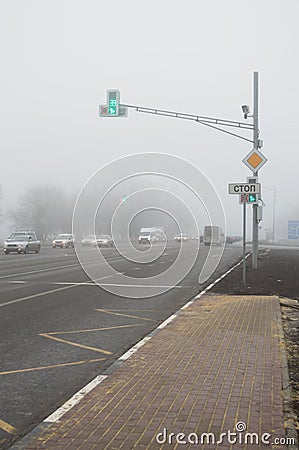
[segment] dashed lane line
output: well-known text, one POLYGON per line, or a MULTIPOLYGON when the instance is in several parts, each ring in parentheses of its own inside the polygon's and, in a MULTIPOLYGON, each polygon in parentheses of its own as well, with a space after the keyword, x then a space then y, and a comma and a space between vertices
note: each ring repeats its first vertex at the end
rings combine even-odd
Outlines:
POLYGON ((195 286, 191 286, 175 285, 177 286, 169 285, 155 285, 137 284, 129 284, 109 283, 101 283, 101 286, 121 287, 132 288, 151 288, 149 289, 156 288, 165 288, 174 289, 191 288, 195 286))
MULTIPOLYGON (((81 283, 73 283, 73 284, 65 286, 64 287, 46 291, 39 293, 27 296, 12 300, 8 301, 9 302, 0 303, 0 307, 7 306, 16 303, 39 297, 58 292, 76 287, 80 286, 81 283)), ((107 276, 102 278, 103 280, 111 277, 112 276, 107 276)))
MULTIPOLYGON (((25 275, 29 275, 33 274, 40 273, 61 269, 72 267, 81 267, 79 262, 77 261, 76 263, 72 264, 68 264, 60 266, 55 266, 48 268, 42 269, 38 269, 25 272, 11 274, 9 275, 4 275, 0 276, 0 280, 3 279, 16 277, 25 275)), ((88 264, 88 265, 97 263, 98 264, 105 264, 105 261, 100 260, 91 260, 93 261, 88 261, 84 264, 88 264)), ((121 259, 120 257, 113 257, 108 260, 108 262, 113 261, 121 259)))
POLYGON ((17 429, 8 423, 0 419, 0 429, 1 429, 5 431, 10 434, 17 434, 17 429))
POLYGON ((70 264, 61 266, 57 266, 49 268, 43 269, 34 270, 26 272, 22 272, 20 273, 0 276, 0 279, 10 278, 25 275, 30 275, 32 274, 44 272, 51 271, 58 269, 61 269, 71 267, 79 266, 79 264, 78 262, 74 264, 70 264))
MULTIPOLYGON (((0 372, 0 375, 8 375, 13 374, 30 372, 34 371, 51 369, 55 368, 71 366, 97 362, 105 360, 104 356, 101 358, 89 360, 85 360, 67 363, 63 363, 54 365, 43 366, 20 369, 0 372)), ((1 425, 0 423, 0 427, 1 429, 1 425)))

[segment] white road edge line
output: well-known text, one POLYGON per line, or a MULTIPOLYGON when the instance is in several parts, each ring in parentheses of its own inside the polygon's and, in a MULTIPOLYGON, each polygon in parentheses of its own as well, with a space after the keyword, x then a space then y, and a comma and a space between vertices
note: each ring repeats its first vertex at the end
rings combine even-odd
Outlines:
MULTIPOLYGON (((168 318, 152 331, 149 335, 145 337, 140 341, 128 350, 111 365, 116 365, 122 363, 131 357, 134 353, 154 336, 157 332, 165 327, 176 318, 179 314, 190 306, 198 299, 201 297, 216 284, 228 275, 228 274, 242 263, 242 259, 241 261, 228 270, 214 282, 212 283, 206 288, 180 308, 176 313, 172 315, 168 318)), ((108 375, 99 375, 79 391, 59 408, 43 421, 45 423, 49 423, 58 422, 63 415, 67 412, 81 400, 84 396, 98 385, 108 377, 108 375)), ((246 255, 246 259, 250 254, 250 253, 246 255)))
POLYGON ((80 402, 80 401, 84 396, 98 385, 107 378, 107 375, 99 375, 84 387, 76 393, 66 402, 59 408, 53 413, 44 420, 44 422, 49 422, 53 423, 59 421, 60 418, 75 405, 80 402))

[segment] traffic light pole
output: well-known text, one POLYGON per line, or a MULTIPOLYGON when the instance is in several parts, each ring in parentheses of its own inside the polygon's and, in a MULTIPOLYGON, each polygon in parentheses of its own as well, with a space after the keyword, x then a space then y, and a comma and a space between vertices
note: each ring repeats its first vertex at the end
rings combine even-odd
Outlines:
POLYGON ((243 266, 242 264, 243 270, 243 284, 246 285, 246 210, 247 206, 245 202, 243 204, 243 266))
MULTIPOLYGON (((254 72, 253 99, 253 115, 248 117, 253 117, 253 124, 210 117, 163 110, 133 105, 120 104, 120 94, 118 90, 112 91, 108 91, 108 99, 106 105, 100 105, 100 117, 125 117, 127 114, 127 109, 132 108, 139 112, 195 121, 201 124, 231 135, 238 138, 252 143, 254 147, 253 149, 258 151, 260 146, 258 122, 259 118, 258 113, 258 72, 254 72), (249 130, 253 130, 253 139, 249 139, 241 135, 232 132, 222 127, 228 127, 249 130)), ((254 203, 253 208, 252 242, 252 267, 257 270, 258 250, 258 205, 254 203)), ((257 183, 258 170, 252 173, 256 178, 257 183)), ((247 120, 247 115, 243 115, 247 120)))
MULTIPOLYGON (((259 133, 258 122, 259 118, 258 113, 258 72, 254 72, 253 99, 253 139, 254 149, 259 150, 259 133)), ((253 209, 253 213, 252 236, 252 268, 257 269, 258 253, 258 220, 257 218, 258 204, 252 205, 253 209)), ((257 171, 252 174, 258 178, 258 171, 257 171)))

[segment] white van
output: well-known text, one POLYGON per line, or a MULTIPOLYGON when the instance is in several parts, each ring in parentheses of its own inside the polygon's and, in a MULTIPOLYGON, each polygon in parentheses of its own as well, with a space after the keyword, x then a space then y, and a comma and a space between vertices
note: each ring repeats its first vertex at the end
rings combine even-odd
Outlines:
POLYGON ((165 234, 163 230, 155 227, 151 227, 149 228, 141 228, 139 235, 138 242, 140 244, 148 244, 152 245, 154 243, 158 241, 165 241, 165 234))
POLYGON ((203 240, 205 245, 216 245, 220 246, 224 243, 225 237, 222 228, 218 226, 205 226, 203 240))

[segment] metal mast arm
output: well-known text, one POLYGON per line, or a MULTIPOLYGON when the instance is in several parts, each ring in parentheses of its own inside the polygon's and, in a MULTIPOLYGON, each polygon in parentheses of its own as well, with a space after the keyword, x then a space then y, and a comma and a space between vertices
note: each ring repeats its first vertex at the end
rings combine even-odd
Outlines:
POLYGON ((253 143, 253 141, 235 133, 233 133, 219 127, 219 126, 232 127, 243 129, 254 130, 254 125, 249 123, 227 120, 223 119, 197 115, 176 112, 164 110, 153 108, 144 107, 133 105, 121 104, 120 106, 134 109, 138 112, 146 113, 150 114, 163 116, 195 121, 203 125, 205 125, 236 137, 247 141, 253 143))

